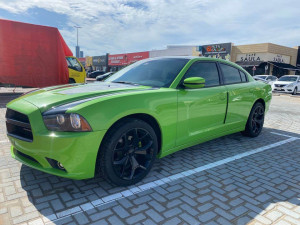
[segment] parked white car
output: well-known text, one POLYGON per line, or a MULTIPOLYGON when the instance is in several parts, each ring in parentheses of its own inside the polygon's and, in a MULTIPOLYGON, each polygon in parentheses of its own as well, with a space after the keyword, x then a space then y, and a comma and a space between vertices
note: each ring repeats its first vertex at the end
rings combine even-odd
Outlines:
POLYGON ((272 86, 273 91, 274 91, 290 93, 294 95, 296 95, 300 90, 300 76, 298 75, 287 75, 280 77, 272 86))
POLYGON ((258 81, 263 81, 261 82, 267 83, 271 85, 276 81, 278 80, 276 76, 270 75, 257 75, 253 76, 254 79, 258 81))

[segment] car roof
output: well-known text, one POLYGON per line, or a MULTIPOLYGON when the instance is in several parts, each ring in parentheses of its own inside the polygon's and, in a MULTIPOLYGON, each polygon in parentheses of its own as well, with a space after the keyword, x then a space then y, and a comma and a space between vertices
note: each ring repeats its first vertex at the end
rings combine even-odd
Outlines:
POLYGON ((182 59, 193 60, 197 60, 202 61, 200 60, 207 61, 212 61, 226 63, 232 65, 236 67, 241 68, 241 67, 233 62, 218 58, 214 58, 201 56, 202 57, 198 56, 164 56, 160 57, 157 57, 145 59, 145 60, 149 60, 149 61, 153 60, 162 59, 182 59))
POLYGON ((285 76, 281 76, 284 77, 299 77, 299 75, 283 75, 285 76))

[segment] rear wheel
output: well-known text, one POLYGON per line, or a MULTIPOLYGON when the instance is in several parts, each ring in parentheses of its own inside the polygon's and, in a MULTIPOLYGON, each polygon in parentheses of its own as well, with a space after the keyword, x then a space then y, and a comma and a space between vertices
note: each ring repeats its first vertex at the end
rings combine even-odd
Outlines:
POLYGON ((297 88, 296 86, 292 94, 292 95, 296 95, 297 93, 297 88))
POLYGON ((106 136, 100 149, 99 160, 99 168, 105 179, 114 184, 120 186, 126 186, 135 184, 143 179, 149 172, 152 167, 156 157, 158 149, 157 137, 152 127, 144 121, 136 119, 127 119, 112 128, 106 136))
POLYGON ((251 137, 256 137, 260 134, 263 127, 264 121, 264 117, 265 109, 262 103, 260 102, 256 102, 252 108, 252 109, 249 116, 245 129, 242 133, 243 135, 251 137))

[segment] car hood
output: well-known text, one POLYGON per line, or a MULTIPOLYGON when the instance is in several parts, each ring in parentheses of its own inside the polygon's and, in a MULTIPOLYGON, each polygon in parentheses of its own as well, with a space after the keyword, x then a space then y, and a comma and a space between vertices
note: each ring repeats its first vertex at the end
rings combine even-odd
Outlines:
POLYGON ((96 97, 100 97, 104 95, 111 94, 121 94, 125 92, 140 91, 144 90, 148 90, 152 87, 146 86, 135 85, 114 83, 102 82, 94 82, 96 83, 84 84, 72 84, 56 86, 39 89, 22 96, 12 102, 16 101, 20 99, 24 100, 31 103, 39 108, 41 112, 43 112, 55 106, 66 104, 72 102, 86 99, 96 97))
POLYGON ((295 82, 291 81, 277 81, 275 82, 274 83, 274 84, 285 85, 290 84, 295 82))

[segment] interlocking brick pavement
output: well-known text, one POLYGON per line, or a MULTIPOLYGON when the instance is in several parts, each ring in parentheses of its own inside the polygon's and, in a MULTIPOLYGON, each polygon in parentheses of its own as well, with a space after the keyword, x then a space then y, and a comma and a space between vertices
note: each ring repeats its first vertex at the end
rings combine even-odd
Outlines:
POLYGON ((121 224, 274 224, 300 224, 300 139, 295 140, 234 160, 193 173, 188 171, 222 161, 256 149, 262 149, 275 143, 288 140, 291 136, 300 138, 300 98, 295 98, 288 95, 275 95, 265 122, 265 127, 261 135, 256 138, 246 138, 239 134, 234 134, 180 151, 164 158, 157 160, 150 174, 139 184, 135 187, 113 187, 101 178, 76 181, 58 177, 35 170, 21 164, 10 157, 9 144, 5 135, 5 103, 16 95, 1 96, 0 103, 0 142, 0 167, 0 224, 121 224), (276 132, 287 136, 277 135, 271 132, 276 132), (167 180, 171 175, 174 180, 167 180), (185 175, 178 177, 183 171, 185 175))

